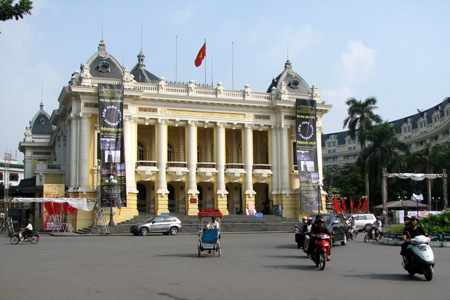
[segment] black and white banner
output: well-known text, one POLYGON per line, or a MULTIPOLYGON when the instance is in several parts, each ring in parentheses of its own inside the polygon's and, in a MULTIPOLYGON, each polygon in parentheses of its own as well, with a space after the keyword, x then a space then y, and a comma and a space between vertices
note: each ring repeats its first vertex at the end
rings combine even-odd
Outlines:
POLYGON ((321 201, 318 201, 319 197, 319 177, 317 159, 316 125, 316 101, 297 99, 296 102, 296 142, 297 162, 300 181, 300 204, 303 211, 315 211, 319 208, 322 209, 321 205, 321 201))
POLYGON ((122 85, 106 84, 98 84, 99 102, 99 119, 100 133, 99 144, 101 155, 101 207, 119 207, 126 206, 126 188, 125 165, 124 140, 123 133, 123 98, 124 90, 122 85))

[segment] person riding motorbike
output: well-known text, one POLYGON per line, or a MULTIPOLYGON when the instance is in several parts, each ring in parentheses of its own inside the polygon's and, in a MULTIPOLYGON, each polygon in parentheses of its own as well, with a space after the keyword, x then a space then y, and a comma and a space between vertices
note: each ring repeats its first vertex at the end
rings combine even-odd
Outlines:
POLYGON ((404 242, 401 246, 401 250, 400 255, 404 256, 405 258, 405 263, 407 266, 410 261, 410 254, 407 248, 410 243, 410 240, 415 237, 419 235, 423 235, 428 236, 427 232, 426 234, 424 230, 424 229, 419 226, 418 225, 418 220, 416 216, 412 216, 410 219, 410 224, 407 228, 407 225, 403 230, 403 238, 404 242))
POLYGON ((302 248, 304 244, 304 235, 303 230, 307 223, 307 218, 305 215, 302 219, 302 221, 298 227, 300 234, 298 237, 298 243, 302 246, 299 248, 302 248))
POLYGON ((354 215, 353 217, 352 215, 349 228, 351 229, 351 233, 354 238, 355 235, 356 227, 356 223, 354 215))
MULTIPOLYGON (((308 251, 308 252, 311 256, 312 259, 314 259, 314 251, 316 246, 317 240, 317 236, 321 234, 322 233, 328 234, 331 238, 333 238, 332 234, 325 225, 323 217, 318 219, 316 219, 316 222, 317 226, 313 227, 311 234, 311 240, 309 244, 308 251)), ((329 261, 330 260, 331 250, 327 257, 327 261, 329 261)))
POLYGON ((378 217, 377 215, 376 220, 373 224, 371 230, 372 237, 374 240, 378 240, 378 236, 380 231, 382 228, 382 223, 379 216, 378 217))
POLYGON ((22 234, 22 235, 24 239, 24 241, 28 241, 27 240, 28 235, 32 235, 33 227, 30 221, 28 219, 26 227, 21 228, 19 229, 23 231, 22 234))

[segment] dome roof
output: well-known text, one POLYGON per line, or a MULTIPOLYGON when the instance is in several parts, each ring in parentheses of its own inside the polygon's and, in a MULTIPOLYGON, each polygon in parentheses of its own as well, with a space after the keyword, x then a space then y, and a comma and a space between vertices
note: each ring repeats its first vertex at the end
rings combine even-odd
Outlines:
POLYGON ((50 121, 50 117, 43 109, 43 105, 41 102, 39 112, 37 113, 36 114, 30 123, 31 132, 32 134, 36 134, 51 135, 53 131, 53 126, 52 126, 50 121))
POLYGON ((160 79, 159 78, 145 69, 145 56, 141 50, 138 56, 138 62, 135 67, 131 70, 131 74, 135 77, 134 78, 137 82, 146 83, 156 82, 160 79))
POLYGON ((272 82, 267 91, 267 93, 271 93, 272 89, 275 87, 278 91, 282 91, 284 87, 288 93, 292 94, 311 95, 311 90, 301 76, 296 73, 292 70, 291 62, 288 59, 285 64, 285 69, 282 73, 272 80, 272 82))
POLYGON ((103 40, 101 40, 98 47, 98 51, 90 58, 86 64, 90 67, 90 73, 92 77, 113 78, 122 79, 124 75, 123 68, 115 58, 106 52, 106 48, 105 44, 103 40))

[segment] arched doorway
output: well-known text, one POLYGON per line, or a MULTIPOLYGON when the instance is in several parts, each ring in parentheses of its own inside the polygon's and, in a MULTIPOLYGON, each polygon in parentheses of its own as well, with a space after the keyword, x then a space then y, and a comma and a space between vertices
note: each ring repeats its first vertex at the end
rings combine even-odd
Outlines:
POLYGON ((138 183, 137 186, 138 193, 137 198, 137 209, 139 213, 143 213, 147 212, 146 207, 146 198, 147 191, 146 187, 142 184, 138 183))
POLYGON ((253 187, 256 193, 255 198, 255 208, 257 212, 261 212, 265 214, 269 214, 269 201, 268 188, 268 184, 264 183, 255 183, 253 187))
POLYGON ((242 214, 242 196, 241 189, 242 185, 240 183, 234 182, 233 183, 229 183, 225 186, 228 192, 227 199, 227 208, 229 212, 230 215, 242 214))

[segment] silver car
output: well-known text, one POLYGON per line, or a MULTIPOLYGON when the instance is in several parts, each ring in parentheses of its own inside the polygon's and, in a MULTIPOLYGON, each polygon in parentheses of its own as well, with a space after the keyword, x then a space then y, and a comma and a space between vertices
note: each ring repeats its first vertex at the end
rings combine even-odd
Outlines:
POLYGON ((136 236, 140 235, 145 236, 149 233, 162 233, 165 235, 172 234, 170 235, 175 235, 182 230, 182 222, 178 218, 171 216, 158 216, 151 219, 146 223, 134 225, 130 226, 130 232, 136 236))

